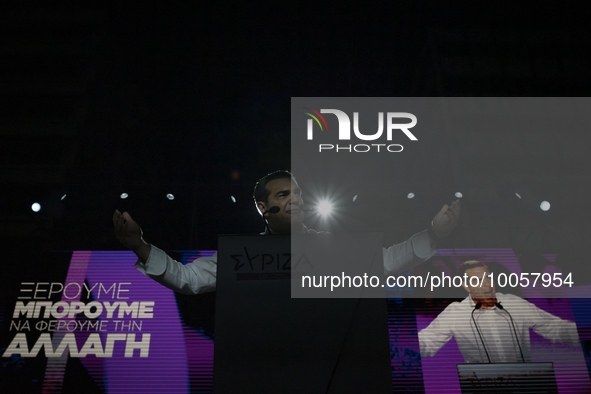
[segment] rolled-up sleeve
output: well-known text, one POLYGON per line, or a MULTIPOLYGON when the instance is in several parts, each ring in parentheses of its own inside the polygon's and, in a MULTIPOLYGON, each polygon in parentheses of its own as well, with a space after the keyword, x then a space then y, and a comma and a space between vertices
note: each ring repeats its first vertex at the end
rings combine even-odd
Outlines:
POLYGON ((201 257, 188 264, 184 265, 168 256, 165 252, 151 244, 150 254, 145 264, 139 260, 134 265, 140 272, 165 286, 173 291, 185 294, 197 294, 214 291, 216 287, 217 261, 217 253, 209 257, 201 257))
POLYGON ((423 329, 418 333, 420 348, 421 357, 434 356, 453 336, 453 334, 450 323, 454 321, 449 316, 454 314, 446 309, 434 320, 433 320, 429 326, 423 329))
POLYGON ((387 275, 409 269, 433 256, 437 250, 432 246, 427 229, 414 235, 404 242, 383 249, 384 272, 387 275))
POLYGON ((526 318, 530 321, 529 326, 537 333, 552 342, 558 342, 568 344, 575 346, 580 345, 580 341, 577 330, 576 323, 562 319, 547 312, 524 300, 522 300, 527 306, 523 307, 523 310, 527 312, 526 318))

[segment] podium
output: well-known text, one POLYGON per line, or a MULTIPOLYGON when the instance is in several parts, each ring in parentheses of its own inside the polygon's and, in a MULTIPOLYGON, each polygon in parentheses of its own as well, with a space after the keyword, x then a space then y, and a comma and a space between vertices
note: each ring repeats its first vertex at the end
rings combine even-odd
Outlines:
POLYGON ((214 393, 357 393, 361 392, 388 393, 392 392, 387 325, 387 304, 385 299, 343 299, 291 298, 291 236, 273 235, 269 236, 220 236, 218 242, 217 290, 216 299, 214 373, 214 393))
POLYGON ((497 394, 504 393, 512 394, 521 393, 558 393, 556 381, 552 362, 537 362, 533 363, 484 363, 480 364, 472 363, 462 363, 457 365, 461 389, 462 393, 493 393, 497 394))

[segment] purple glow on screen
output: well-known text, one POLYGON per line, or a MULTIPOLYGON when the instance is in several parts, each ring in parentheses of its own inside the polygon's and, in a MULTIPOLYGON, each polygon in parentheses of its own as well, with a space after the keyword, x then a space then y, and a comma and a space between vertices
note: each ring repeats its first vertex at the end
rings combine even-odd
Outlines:
MULTIPOLYGON (((197 330, 186 325, 181 318, 174 293, 134 269, 136 258, 132 252, 73 252, 66 283, 86 281, 91 288, 96 285, 92 293, 93 301, 115 301, 111 294, 99 293, 99 286, 106 290, 120 283, 128 292, 121 293, 122 301, 154 302, 153 318, 133 319, 127 317, 107 319, 105 310, 99 319, 123 321, 127 328, 123 331, 111 329, 100 334, 103 344, 108 333, 135 333, 137 342, 143 334, 151 334, 148 357, 140 357, 140 349, 135 349, 133 357, 124 357, 125 346, 116 346, 112 357, 99 358, 91 355, 79 359, 100 387, 110 393, 136 392, 161 393, 212 392, 214 343, 197 330), (133 326, 141 323, 141 327, 133 326)), ((422 391, 436 393, 460 393, 456 365, 464 361, 453 338, 435 357, 420 357, 417 332, 428 325, 442 310, 441 303, 430 304, 425 300, 405 301, 394 299, 389 301, 389 332, 393 391, 422 391)), ((532 332, 531 341, 532 361, 553 361, 560 393, 578 393, 590 388, 588 363, 579 349, 566 349, 564 345, 552 343, 532 332)), ((524 289, 522 296, 548 312, 565 319, 577 321, 581 341, 591 341, 591 320, 588 299, 536 298, 536 292, 524 289)), ((462 250, 440 250, 429 263, 445 267, 446 258, 458 263, 468 256, 478 256, 485 261, 501 263, 510 272, 521 272, 519 261, 511 249, 466 249, 462 250)), ((54 376, 45 386, 45 392, 57 392, 65 371, 65 363, 54 359, 47 367, 46 376, 54 376)), ((179 251, 182 263, 186 264, 201 256, 211 256, 215 251, 179 251)), ((549 264, 544 268, 549 272, 554 272, 556 255, 543 255, 549 264)), ((90 333, 77 333, 80 347, 90 333)))
MULTIPOLYGON (((61 392, 63 380, 65 375, 68 354, 64 353, 61 357, 49 358, 47 362, 43 388, 43 394, 56 393, 61 392)), ((65 283, 83 283, 86 275, 91 256, 91 252, 80 251, 78 252, 73 252, 68 272, 65 283)), ((66 333, 62 332, 56 332, 53 337, 53 342, 60 342, 66 333)), ((80 300, 80 295, 73 298, 67 298, 63 293, 61 301, 75 302, 80 300)), ((74 319, 62 318, 57 320, 69 321, 74 319)))
MULTIPOLYGON (((92 252, 87 274, 87 280, 90 288, 97 285, 93 291, 93 298, 98 301, 115 301, 103 294, 97 294, 101 284, 105 290, 126 282, 122 287, 130 291, 120 294, 124 301, 154 301, 153 318, 141 319, 132 319, 127 316, 110 320, 120 322, 118 327, 130 327, 123 330, 109 330, 109 333, 136 333, 136 341, 140 341, 138 337, 147 333, 151 334, 148 357, 138 357, 139 350, 135 350, 132 358, 124 358, 124 346, 116 346, 113 357, 104 359, 105 386, 110 393, 128 392, 132 389, 137 392, 149 392, 186 393, 188 389, 188 381, 187 358, 183 332, 174 293, 139 273, 134 267, 137 258, 130 252, 92 252), (141 324, 141 330, 132 323, 141 324)), ((106 320, 106 310, 100 317, 106 320)), ((101 337, 106 341, 106 333, 101 333, 101 337)))
MULTIPOLYGON (((99 358, 91 355, 80 359, 99 386, 111 393, 141 392, 146 393, 189 393, 189 383, 198 390, 211 390, 213 359, 213 346, 212 342, 193 330, 182 325, 174 293, 152 280, 139 273, 134 267, 136 256, 130 252, 95 252, 73 252, 66 283, 83 283, 85 279, 92 290, 93 301, 110 302, 124 301, 128 303, 154 301, 153 318, 134 319, 127 315, 120 318, 116 315, 109 319, 105 309, 99 318, 100 321, 109 321, 108 329, 99 333, 104 344, 108 334, 135 334, 137 343, 145 338, 143 334, 150 334, 149 351, 148 357, 140 357, 140 349, 135 349, 133 357, 125 357, 125 347, 122 343, 115 345, 112 357, 99 358), (115 298, 113 289, 124 289, 115 298)), ((56 359, 49 359, 47 374, 58 384, 47 385, 45 391, 50 393, 52 386, 59 389, 59 381, 63 380, 66 363, 56 359), (57 362, 64 364, 61 369, 54 366, 57 362)), ((89 333, 76 332, 79 345, 88 337, 89 333)))
MULTIPOLYGON (((559 393, 572 393, 591 392, 591 383, 589 377, 588 364, 581 348, 550 342, 531 330, 531 356, 533 362, 553 362, 559 393)), ((433 357, 422 357, 422 368, 425 393, 460 393, 460 388, 456 364, 465 362, 454 339, 452 339, 433 357)), ((538 298, 542 293, 535 289, 523 288, 521 296, 547 312, 564 319, 576 322, 581 342, 588 340, 591 324, 588 310, 581 305, 588 300, 561 298, 538 298), (574 309, 571 304, 578 305, 574 309)), ((493 262, 502 264, 510 273, 522 273, 519 259, 511 249, 470 249, 454 250, 440 250, 431 260, 432 265, 445 266, 444 258, 451 259, 459 265, 464 260, 478 256, 479 260, 488 263, 493 262)), ((445 307, 438 308, 426 306, 416 311, 416 324, 417 332, 428 326, 431 322, 445 307)), ((559 268, 553 265, 556 259, 556 254, 543 254, 547 262, 543 272, 560 272, 559 268)), ((568 289, 557 289, 551 297, 568 297, 568 289)), ((542 294, 548 295, 548 291, 542 294)))

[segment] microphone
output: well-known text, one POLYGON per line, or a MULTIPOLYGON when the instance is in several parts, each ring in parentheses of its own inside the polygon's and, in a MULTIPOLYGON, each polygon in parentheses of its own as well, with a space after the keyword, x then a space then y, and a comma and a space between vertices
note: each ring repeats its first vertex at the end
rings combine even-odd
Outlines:
POLYGON ((263 216, 268 213, 274 214, 279 212, 280 210, 281 209, 277 206, 273 206, 268 210, 263 213, 263 216))
POLYGON ((488 360, 488 363, 491 363, 491 360, 487 350, 480 331, 475 319, 474 318, 474 312, 482 307, 482 303, 478 302, 475 306, 471 314, 471 317, 473 321, 483 346, 486 355, 488 360))
POLYGON ((511 323, 514 333, 523 363, 525 363, 525 361, 521 346, 518 337, 515 326, 514 327, 514 322, 510 313, 506 310, 504 308, 499 302, 495 302, 495 306, 499 309, 506 312, 510 318, 511 323))
POLYGON ((262 213, 262 219, 264 223, 266 229, 266 233, 270 235, 271 234, 272 234, 268 225, 268 223, 266 219, 265 220, 265 215, 270 214, 274 214, 279 212, 280 210, 281 209, 277 206, 274 206, 262 213))

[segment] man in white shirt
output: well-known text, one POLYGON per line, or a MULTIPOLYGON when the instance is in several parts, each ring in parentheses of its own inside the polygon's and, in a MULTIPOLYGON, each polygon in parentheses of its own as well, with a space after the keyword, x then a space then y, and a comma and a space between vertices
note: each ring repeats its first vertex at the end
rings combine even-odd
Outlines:
POLYGON ((467 298, 460 302, 453 302, 427 327, 418 333, 422 357, 435 355, 453 336, 456 340, 458 347, 467 363, 530 362, 530 328, 552 342, 560 342, 576 346, 580 345, 576 324, 559 318, 538 308, 533 304, 514 295, 498 293, 489 278, 490 271, 486 265, 478 261, 466 261, 459 269, 459 276, 467 275, 467 285, 463 287, 469 294, 467 298), (480 286, 470 286, 470 277, 485 278, 480 286))
MULTIPOLYGON (((115 235, 123 244, 134 252, 139 257, 135 267, 145 275, 175 291, 186 294, 197 294, 216 290, 217 254, 210 257, 200 258, 187 265, 177 262, 160 249, 144 241, 141 228, 127 212, 121 213, 117 209, 113 216, 115 235)), ((276 171, 262 178, 255 186, 254 197, 256 207, 265 220, 267 227, 265 233, 289 234, 296 233, 318 233, 303 224, 304 215, 301 190, 292 174, 287 171, 276 171)), ((384 271, 388 274, 406 269, 431 257, 436 251, 435 247, 438 240, 450 234, 457 224, 460 212, 460 204, 457 200, 450 205, 444 205, 433 219, 430 228, 414 235, 405 242, 383 249, 384 257, 384 271)))

